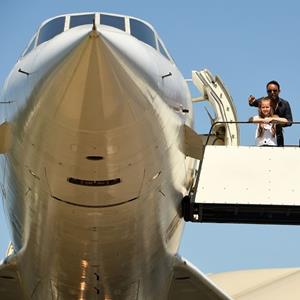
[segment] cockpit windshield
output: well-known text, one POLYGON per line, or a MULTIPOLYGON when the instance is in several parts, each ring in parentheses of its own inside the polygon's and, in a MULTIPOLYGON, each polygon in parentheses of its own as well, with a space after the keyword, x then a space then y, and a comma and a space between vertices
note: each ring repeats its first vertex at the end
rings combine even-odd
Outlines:
POLYGON ((32 40, 23 54, 23 57, 39 45, 72 28, 88 24, 96 24, 108 26, 122 31, 133 36, 144 43, 156 49, 166 58, 171 61, 172 61, 166 49, 158 36, 151 26, 141 20, 140 20, 126 16, 96 13, 89 13, 85 14, 76 14, 61 16, 51 19, 42 26, 32 40))
POLYGON ((165 56, 165 58, 169 59, 169 57, 165 49, 160 40, 159 38, 158 40, 158 44, 160 53, 164 56, 165 56))
POLYGON ((156 40, 155 35, 151 28, 150 28, 144 23, 138 20, 130 18, 130 29, 131 35, 132 35, 138 39, 151 46, 156 49, 156 40))
POLYGON ((110 15, 102 14, 100 16, 100 23, 101 25, 105 25, 117 28, 123 31, 125 31, 125 21, 124 17, 110 15))
POLYGON ((70 23, 69 27, 71 30, 71 28, 87 24, 93 24, 93 22, 95 19, 95 14, 89 14, 85 15, 74 15, 70 17, 70 23))
POLYGON ((37 45, 38 45, 47 41, 51 39, 64 31, 65 21, 65 17, 60 17, 53 19, 47 23, 41 28, 39 32, 37 45))
POLYGON ((31 52, 31 49, 32 51, 35 45, 36 37, 36 33, 33 38, 31 40, 28 47, 26 49, 23 55, 24 57, 27 53, 31 52))

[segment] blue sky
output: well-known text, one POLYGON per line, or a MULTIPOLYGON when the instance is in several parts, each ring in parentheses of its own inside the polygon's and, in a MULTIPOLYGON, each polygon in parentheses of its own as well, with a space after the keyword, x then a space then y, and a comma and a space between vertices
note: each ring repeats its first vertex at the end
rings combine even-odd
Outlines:
MULTIPOLYGON (((240 122, 257 113, 255 109, 248 107, 247 98, 249 94, 260 96, 265 95, 265 84, 270 80, 277 79, 281 85, 281 96, 290 102, 293 112, 294 120, 300 121, 299 87, 300 83, 299 74, 300 20, 299 16, 300 4, 296 0, 277 1, 263 0, 242 1, 236 0, 192 1, 151 0, 153 1, 123 0, 98 1, 88 0, 30 0, 24 1, 2 0, 0 4, 0 32, 1 36, 0 57, 0 84, 2 85, 9 71, 41 22, 50 17, 60 14, 73 12, 100 11, 132 15, 148 21, 156 28, 185 78, 191 78, 191 71, 206 68, 210 69, 212 73, 220 75, 235 101, 240 122)), ((217 272, 238 269, 300 266, 300 258, 298 251, 300 240, 300 227, 285 226, 231 225, 207 224, 187 224, 180 252, 204 272, 217 272)), ((0 256, 4 254, 9 238, 1 209, 0 218, 0 256)), ((248 125, 241 128, 241 144, 248 145, 254 143, 254 126, 248 125)), ((203 105, 196 105, 196 130, 208 130, 206 115, 201 112, 203 105)), ((285 131, 286 143, 298 145, 300 127, 294 126, 285 131)), ((289 180, 287 176, 282 180, 289 180)))

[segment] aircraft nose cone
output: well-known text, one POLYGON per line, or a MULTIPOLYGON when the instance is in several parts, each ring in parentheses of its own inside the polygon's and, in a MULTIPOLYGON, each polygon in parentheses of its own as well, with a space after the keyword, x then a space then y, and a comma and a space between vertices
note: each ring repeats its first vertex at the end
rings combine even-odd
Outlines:
MULTIPOLYGON (((31 104, 32 109, 28 115, 26 125, 31 139, 37 140, 37 149, 42 149, 41 153, 46 162, 43 168, 52 197, 57 200, 87 207, 98 207, 120 205, 134 200, 139 197, 144 179, 145 161, 142 157, 141 151, 153 146, 153 141, 156 137, 153 127, 158 125, 153 120, 153 106, 148 94, 136 83, 136 79, 130 71, 127 63, 120 53, 116 54, 114 49, 99 32, 91 31, 86 31, 84 37, 80 36, 76 41, 76 45, 68 48, 63 44, 59 59, 52 54, 53 60, 49 59, 50 51, 44 55, 43 67, 49 60, 48 71, 42 70, 48 76, 42 76, 36 88, 32 94, 31 104), (100 158, 94 161, 89 157, 100 158), (48 138, 39 139, 41 135, 48 138), (53 67, 49 66, 52 62, 53 67)), ((146 85, 141 77, 138 84, 146 85)), ((147 156, 153 153, 152 147, 147 156)))
POLYGON ((121 66, 120 58, 116 58, 103 39, 99 32, 92 31, 87 35, 85 39, 70 52, 44 80, 40 90, 47 116, 65 126, 72 129, 88 131, 100 131, 112 129, 128 125, 141 115, 146 108, 147 101, 139 89, 121 66))

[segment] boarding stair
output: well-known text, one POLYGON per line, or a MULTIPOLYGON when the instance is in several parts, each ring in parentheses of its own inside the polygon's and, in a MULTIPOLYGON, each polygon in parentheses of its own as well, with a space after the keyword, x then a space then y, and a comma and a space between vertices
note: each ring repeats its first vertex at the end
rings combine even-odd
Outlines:
POLYGON ((206 135, 206 139, 203 145, 203 154, 199 162, 196 179, 189 193, 182 201, 182 211, 184 219, 191 222, 257 224, 275 224, 300 225, 300 148, 295 146, 291 147, 267 147, 239 146, 239 124, 248 122, 238 122, 233 101, 222 82, 219 78, 213 77, 208 70, 193 73, 193 81, 203 96, 195 99, 194 101, 210 101, 216 115, 213 121, 210 132, 206 135), (216 135, 222 127, 225 143, 216 145, 212 143, 211 135, 216 135))

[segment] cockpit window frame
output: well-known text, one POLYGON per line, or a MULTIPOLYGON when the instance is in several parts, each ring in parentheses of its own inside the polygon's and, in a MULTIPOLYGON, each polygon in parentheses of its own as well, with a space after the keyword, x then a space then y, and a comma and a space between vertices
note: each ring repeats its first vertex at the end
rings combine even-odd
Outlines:
POLYGON ((121 30, 123 32, 127 32, 126 29, 127 29, 126 26, 126 16, 115 15, 111 14, 104 13, 100 13, 100 23, 99 21, 100 26, 109 26, 116 29, 121 30), (110 25, 108 24, 102 23, 102 19, 106 17, 111 18, 122 19, 123 21, 123 23, 124 27, 122 28, 115 26, 110 25))
MULTIPOLYGON (((124 15, 117 14, 113 14, 102 12, 86 12, 84 13, 79 13, 60 15, 44 21, 40 26, 34 36, 33 36, 24 52, 23 51, 22 57, 28 54, 34 49, 40 45, 44 43, 49 41, 58 35, 71 29, 81 26, 81 25, 70 27, 72 17, 78 17, 88 15, 94 15, 95 24, 101 26, 109 26, 121 32, 126 33, 136 38, 143 43, 148 46, 157 51, 172 63, 174 64, 174 61, 161 39, 152 25, 145 21, 138 18, 133 17, 124 15), (40 42, 39 41, 41 34, 41 30, 51 22, 60 18, 64 19, 63 31, 59 32, 59 33, 44 41, 40 42), (152 36, 152 43, 148 43, 145 39, 138 38, 138 37, 132 34, 131 20, 141 24, 151 32, 152 36), (124 22, 124 28, 121 29, 115 26, 111 26, 107 24, 101 24, 101 15, 115 17, 119 18, 123 18, 124 22)), ((88 23, 82 25, 87 25, 88 23)))
POLYGON ((158 50, 157 35, 157 34, 153 27, 149 24, 139 19, 130 17, 129 19, 130 31, 130 35, 134 37, 151 47, 156 50, 158 50), (142 40, 141 36, 135 35, 134 35, 132 31, 133 27, 131 21, 136 22, 135 26, 136 25, 139 23, 141 23, 138 25, 142 25, 153 34, 154 42, 153 44, 148 42, 144 37, 142 40))
MULTIPOLYGON (((88 25, 93 24, 93 22, 89 23, 83 23, 79 25, 76 25, 71 27, 72 19, 75 18, 81 18, 89 16, 90 17, 91 15, 92 19, 92 20, 96 21, 96 13, 87 13, 85 14, 74 14, 69 16, 69 19, 68 30, 71 29, 84 25, 88 25)), ((66 29, 65 30, 66 32, 66 29)))
POLYGON ((48 22, 44 22, 40 27, 38 31, 37 39, 36 44, 36 46, 38 46, 54 38, 60 34, 64 32, 65 32, 66 17, 64 14, 63 16, 59 16, 49 20, 48 22), (47 26, 48 26, 55 21, 57 22, 57 21, 61 19, 63 19, 63 30, 57 33, 52 35, 51 37, 41 41, 40 43, 40 39, 43 32, 42 31, 42 30, 47 28, 47 26))
POLYGON ((21 56, 22 57, 26 56, 28 54, 36 47, 36 44, 38 33, 37 31, 31 39, 27 46, 23 52, 21 56))
POLYGON ((166 49, 166 48, 163 43, 161 39, 159 38, 157 38, 158 46, 158 50, 160 53, 161 54, 167 59, 172 62, 172 60, 166 49))

